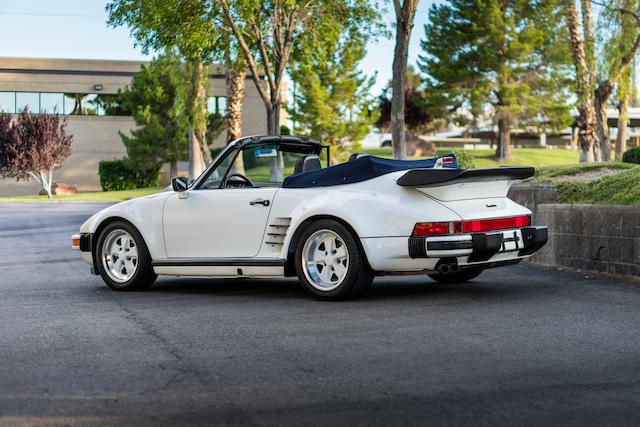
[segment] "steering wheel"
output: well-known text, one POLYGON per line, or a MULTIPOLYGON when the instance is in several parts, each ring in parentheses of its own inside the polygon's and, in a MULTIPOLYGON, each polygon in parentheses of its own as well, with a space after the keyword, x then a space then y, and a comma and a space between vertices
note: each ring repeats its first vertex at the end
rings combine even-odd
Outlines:
POLYGON ((243 174, 237 173, 232 173, 226 177, 224 183, 223 188, 226 188, 229 181, 232 177, 236 177, 241 179, 241 180, 245 182, 245 186, 253 188, 254 186, 252 182, 245 176, 243 174))

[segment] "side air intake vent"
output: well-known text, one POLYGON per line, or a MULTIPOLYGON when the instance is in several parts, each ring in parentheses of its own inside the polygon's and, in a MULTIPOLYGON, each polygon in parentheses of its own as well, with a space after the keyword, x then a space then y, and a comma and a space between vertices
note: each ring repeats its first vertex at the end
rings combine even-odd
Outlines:
POLYGON ((276 218, 268 225, 265 237, 265 244, 271 248, 278 251, 282 246, 291 222, 291 218, 283 217, 276 218))

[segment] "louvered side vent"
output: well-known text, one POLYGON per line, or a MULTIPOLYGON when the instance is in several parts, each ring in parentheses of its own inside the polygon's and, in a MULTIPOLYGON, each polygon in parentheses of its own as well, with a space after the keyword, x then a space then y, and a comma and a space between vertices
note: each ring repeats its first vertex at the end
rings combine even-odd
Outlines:
POLYGON ((291 222, 291 218, 281 217, 276 218, 268 225, 267 230, 265 237, 265 243, 271 250, 278 251, 282 248, 289 226, 291 222))

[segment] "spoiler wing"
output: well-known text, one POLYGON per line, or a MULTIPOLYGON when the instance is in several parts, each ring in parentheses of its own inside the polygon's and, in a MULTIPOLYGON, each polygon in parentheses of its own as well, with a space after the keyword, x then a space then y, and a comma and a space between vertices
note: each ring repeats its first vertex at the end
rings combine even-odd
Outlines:
POLYGON ((530 177, 534 175, 535 171, 534 167, 526 166, 518 166, 514 167, 507 167, 483 169, 437 169, 425 168, 411 169, 400 177, 397 181, 397 185, 404 186, 424 187, 445 184, 455 184, 467 182, 500 181, 505 181, 522 180, 530 177))

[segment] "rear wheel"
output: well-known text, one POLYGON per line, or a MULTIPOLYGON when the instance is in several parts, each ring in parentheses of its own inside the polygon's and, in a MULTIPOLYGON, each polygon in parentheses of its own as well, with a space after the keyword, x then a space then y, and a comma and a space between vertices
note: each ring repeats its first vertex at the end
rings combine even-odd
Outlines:
POLYGON ((480 275, 484 270, 480 268, 468 268, 462 270, 450 273, 444 274, 435 274, 427 275, 432 279, 443 284, 450 284, 461 283, 469 281, 475 278, 480 275))
POLYGON ((96 246, 96 262, 99 273, 107 285, 114 290, 141 290, 149 288, 157 278, 153 270, 149 253, 145 243, 140 234, 132 225, 122 221, 118 221, 107 225, 100 234, 96 246))
POLYGON ((316 298, 326 300, 336 300, 356 297, 366 290, 371 284, 373 280, 373 273, 369 267, 363 251, 353 235, 345 226, 335 220, 320 220, 313 223, 304 230, 295 253, 295 266, 298 277, 305 290, 316 298))

